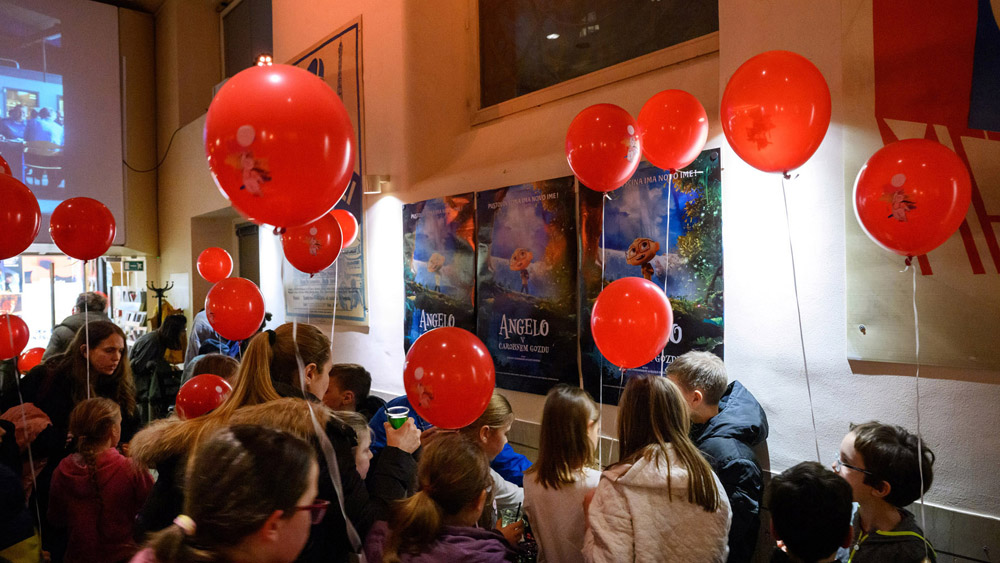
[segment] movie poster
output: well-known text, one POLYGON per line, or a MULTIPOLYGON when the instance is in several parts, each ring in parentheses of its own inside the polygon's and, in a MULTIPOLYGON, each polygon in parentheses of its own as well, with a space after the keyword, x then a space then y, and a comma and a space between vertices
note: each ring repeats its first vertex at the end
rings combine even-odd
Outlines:
POLYGON ((581 281, 581 351, 584 386, 593 396, 607 404, 617 404, 624 383, 620 369, 605 360, 594 343, 590 330, 590 312, 602 288, 615 280, 629 276, 643 277, 665 288, 675 314, 669 341, 662 354, 648 364, 627 372, 660 374, 675 357, 691 350, 705 350, 723 356, 723 254, 722 250, 720 153, 718 149, 704 150, 690 166, 672 174, 644 162, 629 182, 606 198, 604 194, 581 186, 580 199, 582 254, 581 281))
POLYGON ((307 70, 325 81, 338 95, 344 104, 355 132, 356 154, 352 181, 336 207, 350 212, 358 220, 358 234, 356 240, 342 251, 336 266, 312 276, 299 272, 286 263, 285 268, 286 305, 287 315, 300 319, 330 318, 335 314, 337 323, 367 326, 368 318, 364 215, 362 196, 364 133, 363 127, 364 97, 362 77, 361 20, 355 20, 293 58, 291 64, 307 70), (332 290, 337 287, 336 301, 332 290))
POLYGON ((477 193, 478 244, 477 333, 494 358, 498 387, 542 395, 558 382, 579 386, 577 330, 577 243, 575 214, 576 202, 573 177, 564 177, 477 193))
POLYGON ((413 342, 422 334, 435 328, 446 326, 462 328, 472 332, 476 332, 475 311, 475 207, 472 193, 467 193, 403 205, 403 227, 405 300, 404 351, 408 351, 413 342))

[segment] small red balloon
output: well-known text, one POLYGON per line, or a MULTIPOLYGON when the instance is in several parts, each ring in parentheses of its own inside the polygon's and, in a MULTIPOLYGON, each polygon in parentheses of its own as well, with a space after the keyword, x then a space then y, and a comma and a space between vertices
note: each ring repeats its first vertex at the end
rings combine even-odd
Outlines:
POLYGON ((335 262, 343 247, 342 232, 338 221, 334 216, 329 213, 315 222, 304 226, 291 228, 286 231, 281 237, 284 254, 289 263, 297 269, 305 273, 314 274, 324 270, 335 262))
POLYGON ((248 338, 256 333, 264 320, 265 310, 264 299, 259 289, 252 281, 240 277, 223 279, 213 286, 206 297, 205 307, 208 320, 213 329, 221 336, 229 340, 240 341, 248 338))
POLYGON ((17 357, 24 350, 28 343, 30 335, 28 327, 21 317, 9 314, 0 314, 0 360, 8 360, 17 357))
POLYGON ((0 155, 0 174, 4 174, 12 177, 12 171, 9 165, 5 159, 0 155))
POLYGON ((197 261, 197 269, 199 274, 207 281, 211 283, 216 283, 226 278, 232 273, 233 263, 231 256, 226 250, 216 247, 208 247, 199 254, 197 261))
POLYGON ((786 173, 804 164, 819 147, 826 134, 831 118, 831 98, 828 86, 821 72, 807 59, 798 54, 786 51, 768 51, 751 58, 738 68, 727 84, 722 99, 720 116, 725 136, 734 150, 745 162, 762 171, 786 173))
POLYGON ((857 219, 868 236, 885 249, 906 256, 919 256, 927 253, 944 243, 959 227, 966 216, 971 202, 971 179, 966 165, 953 151, 937 142, 921 139, 908 139, 889 144, 875 153, 860 170, 854 186, 854 205, 857 219))
POLYGON ((288 65, 250 67, 230 78, 215 96, 208 110, 205 125, 205 147, 210 169, 217 184, 236 209, 256 223, 285 228, 304 225, 322 217, 336 205, 352 179, 357 152, 356 141, 349 115, 337 94, 321 79, 308 71, 288 65))
POLYGON ((0 228, 0 260, 14 257, 25 251, 34 241, 39 231, 41 220, 40 207, 34 194, 21 182, 8 174, 0 174, 0 228))
POLYGON ((51 216, 49 230, 53 241, 64 254, 80 260, 93 260, 103 255, 110 247, 116 234, 116 224, 113 215, 105 205, 95 199, 84 197, 76 197, 64 201, 57 206, 51 216))
POLYGON ((181 386, 176 398, 175 409, 179 418, 183 420, 196 418, 208 413, 221 405, 232 391, 231 385, 222 377, 211 374, 202 374, 194 377, 181 386))
POLYGON ((691 164, 699 155, 707 141, 709 125, 706 111, 700 102, 691 94, 682 90, 671 89, 660 92, 648 100, 640 111, 638 122, 643 153, 652 165, 667 170, 679 170, 691 164))
POLYGON ((337 220, 342 232, 342 249, 347 247, 354 243, 357 238, 359 230, 359 225, 357 220, 351 212, 341 209, 334 209, 329 213, 337 220))
POLYGON ((38 347, 31 348, 21 353, 18 359, 18 369, 21 374, 26 373, 36 366, 41 363, 45 350, 44 348, 38 347))
POLYGON ((641 154, 641 144, 637 123, 627 111, 613 104, 597 104, 584 109, 572 121, 566 135, 566 154, 570 167, 582 184, 596 191, 608 192, 624 185, 634 173, 639 165, 641 154))
POLYGON ((673 323, 673 315, 671 306, 661 287, 643 278, 627 277, 611 282, 599 295, 592 310, 591 323, 592 334, 599 351, 613 364, 621 368, 630 369, 644 365, 657 357, 667 344, 673 323))
POLYGON ((441 327, 424 333, 414 342, 406 356, 403 378, 408 400, 420 416, 435 426, 452 429, 465 427, 473 422, 483 413, 491 398, 495 385, 495 373, 492 358, 482 341, 469 331, 453 327, 441 327))

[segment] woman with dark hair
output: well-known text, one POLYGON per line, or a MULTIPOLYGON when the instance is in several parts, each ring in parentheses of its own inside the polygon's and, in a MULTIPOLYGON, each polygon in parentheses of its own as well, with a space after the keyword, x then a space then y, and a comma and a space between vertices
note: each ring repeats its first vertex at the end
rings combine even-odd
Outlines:
POLYGON ((189 476, 185 490, 183 514, 176 516, 172 525, 154 535, 146 548, 133 559, 133 563, 198 563, 212 561, 236 561, 250 563, 290 563, 296 559, 309 537, 310 526, 323 520, 330 501, 316 499, 319 470, 313 448, 302 440, 286 432, 253 425, 236 425, 218 431, 200 447, 189 465, 189 476))
POLYGON ((157 330, 141 336, 132 348, 131 366, 136 385, 136 397, 142 424, 165 416, 169 406, 174 403, 180 386, 180 372, 164 357, 169 350, 182 350, 186 339, 186 318, 180 314, 168 316, 157 330))

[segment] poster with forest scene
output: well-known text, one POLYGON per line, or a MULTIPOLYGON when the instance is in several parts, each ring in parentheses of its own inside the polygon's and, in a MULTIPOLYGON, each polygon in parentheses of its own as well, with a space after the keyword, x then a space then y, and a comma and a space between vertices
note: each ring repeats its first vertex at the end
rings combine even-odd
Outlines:
POLYGON ((478 263, 477 288, 477 334, 489 350, 495 361, 497 386, 508 389, 544 395, 557 382, 579 386, 577 330, 578 309, 577 284, 576 199, 573 176, 554 179, 496 189, 477 193, 478 263))
POLYGON ((632 178, 621 188, 606 195, 580 186, 580 216, 582 252, 580 284, 581 306, 580 340, 584 388, 606 404, 617 404, 624 384, 620 369, 606 361, 597 349, 590 332, 590 312, 603 287, 618 279, 629 276, 641 276, 665 288, 675 314, 669 342, 661 354, 648 364, 626 372, 660 374, 673 359, 689 350, 705 350, 723 356, 723 254, 722 247, 720 150, 708 148, 691 165, 673 174, 644 162, 632 178))
POLYGON ((408 351, 413 342, 425 332, 443 326, 454 326, 475 333, 475 282, 476 278, 474 208, 473 193, 467 193, 403 205, 404 283, 405 287, 404 351, 408 351))

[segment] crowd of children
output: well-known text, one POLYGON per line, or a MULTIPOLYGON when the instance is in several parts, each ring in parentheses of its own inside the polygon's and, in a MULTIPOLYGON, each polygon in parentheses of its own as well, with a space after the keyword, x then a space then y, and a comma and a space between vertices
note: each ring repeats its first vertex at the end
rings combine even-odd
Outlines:
POLYGON ((21 380, 25 404, 5 413, 0 428, 0 454, 10 448, 12 428, 28 437, 28 415, 45 420, 34 427, 31 443, 15 445, 35 463, 16 455, 0 455, 0 562, 289 562, 293 561, 482 562, 518 561, 573 562, 666 561, 745 562, 766 551, 773 561, 815 562, 936 561, 935 551, 907 507, 931 486, 934 457, 930 450, 904 428, 872 422, 850 426, 831 469, 808 461, 773 477, 767 491, 754 448, 768 437, 767 417, 753 395, 737 381, 729 381, 722 360, 706 352, 689 352, 671 364, 666 377, 630 375, 620 400, 611 465, 602 468, 597 455, 602 412, 586 390, 558 384, 545 397, 536 463, 513 451, 506 439, 516 416, 506 398, 496 391, 479 419, 461 429, 433 428, 402 396, 385 403, 370 394, 371 376, 361 365, 332 363, 329 339, 315 326, 286 324, 257 334, 243 349, 241 362, 211 352, 192 358, 191 374, 212 372, 227 378, 235 389, 221 406, 197 419, 162 418, 142 427, 123 333, 109 321, 97 321, 21 380), (398 429, 387 421, 386 407, 410 407, 410 417, 398 429), (768 513, 773 546, 757 545, 762 509, 768 513))

